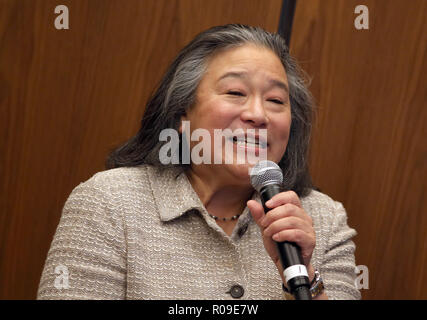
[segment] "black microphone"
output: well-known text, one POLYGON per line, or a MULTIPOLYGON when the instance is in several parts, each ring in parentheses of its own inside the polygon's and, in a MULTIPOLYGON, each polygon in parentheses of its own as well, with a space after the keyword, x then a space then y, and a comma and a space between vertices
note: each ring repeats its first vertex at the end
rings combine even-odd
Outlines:
MULTIPOLYGON (((284 274, 289 290, 296 300, 312 300, 309 277, 301 255, 301 251, 298 245, 292 242, 285 241, 283 242, 277 242, 276 241, 281 262, 284 270, 284 274)), ((274 196, 282 191, 281 187, 283 180, 283 176, 282 171, 278 165, 272 161, 266 160, 261 160, 252 169, 250 173, 251 184, 260 195, 265 214, 271 209, 265 207, 265 203, 274 196)))

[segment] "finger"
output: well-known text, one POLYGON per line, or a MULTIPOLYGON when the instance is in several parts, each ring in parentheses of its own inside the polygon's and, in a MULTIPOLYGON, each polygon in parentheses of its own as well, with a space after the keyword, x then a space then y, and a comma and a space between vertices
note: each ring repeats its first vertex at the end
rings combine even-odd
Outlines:
POLYGON ((298 229, 292 229, 290 230, 284 230, 274 235, 273 236, 273 240, 279 242, 291 242, 297 244, 301 249, 301 255, 304 260, 304 264, 308 264, 316 244, 316 241, 314 236, 307 237, 304 232, 298 229))
POLYGON ((291 216, 297 217, 307 222, 311 227, 313 224, 312 219, 302 208, 298 207, 293 204, 288 203, 275 208, 268 211, 264 218, 262 219, 261 224, 263 227, 267 227, 269 225, 274 221, 284 218, 289 217, 293 217, 291 216))
POLYGON ((278 206, 283 205, 287 203, 290 203, 301 208, 302 208, 302 206, 299 198, 297 194, 293 191, 285 191, 287 192, 282 192, 277 194, 274 196, 268 201, 264 204, 269 208, 274 208, 278 206))
POLYGON ((304 252, 304 255, 308 255, 305 253, 309 252, 311 253, 315 246, 316 241, 314 235, 308 235, 303 231, 299 229, 289 229, 287 230, 283 230, 273 235, 272 239, 277 242, 284 242, 284 241, 296 243, 304 252))
POLYGON ((249 200, 247 203, 247 205, 252 215, 255 222, 262 228, 262 226, 260 223, 260 222, 265 215, 263 207, 261 204, 254 200, 249 200))
POLYGON ((265 228, 266 229, 262 232, 265 236, 270 237, 277 233, 281 232, 283 230, 298 229, 306 233, 306 234, 310 234, 314 233, 314 229, 303 220, 299 218, 295 217, 288 217, 286 218, 275 221, 265 228))

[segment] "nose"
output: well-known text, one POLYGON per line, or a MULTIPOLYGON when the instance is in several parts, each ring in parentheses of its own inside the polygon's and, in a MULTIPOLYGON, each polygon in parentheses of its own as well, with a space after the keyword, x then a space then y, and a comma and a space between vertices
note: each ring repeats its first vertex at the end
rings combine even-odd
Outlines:
POLYGON ((241 120, 247 123, 249 123, 253 126, 258 127, 265 127, 269 121, 263 105, 262 100, 263 99, 255 99, 251 100, 253 101, 248 101, 246 107, 241 114, 241 120))

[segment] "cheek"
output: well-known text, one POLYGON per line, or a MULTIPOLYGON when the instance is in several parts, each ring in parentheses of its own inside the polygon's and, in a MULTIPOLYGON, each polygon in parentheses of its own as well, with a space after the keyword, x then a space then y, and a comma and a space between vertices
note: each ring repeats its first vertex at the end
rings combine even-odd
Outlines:
POLYGON ((275 128, 275 137, 278 139, 283 140, 287 140, 289 136, 290 132, 291 124, 291 117, 290 112, 287 112, 280 116, 273 117, 272 121, 271 126, 275 128))
POLYGON ((270 127, 273 132, 273 134, 269 136, 273 139, 272 144, 274 146, 274 150, 278 153, 280 153, 280 158, 286 150, 287 144, 289 139, 291 124, 291 119, 290 114, 282 117, 277 117, 272 122, 270 127))
POLYGON ((236 119, 239 119, 239 112, 236 108, 232 108, 226 105, 218 103, 213 105, 205 111, 205 115, 207 115, 206 119, 209 124, 210 128, 218 129, 222 129, 229 128, 231 123, 236 119))
POLYGON ((234 119, 239 118, 239 111, 236 107, 229 104, 219 99, 212 99, 207 101, 201 105, 199 105, 197 111, 188 119, 192 122, 197 123, 197 126, 201 128, 212 129, 221 129, 228 128, 234 119))

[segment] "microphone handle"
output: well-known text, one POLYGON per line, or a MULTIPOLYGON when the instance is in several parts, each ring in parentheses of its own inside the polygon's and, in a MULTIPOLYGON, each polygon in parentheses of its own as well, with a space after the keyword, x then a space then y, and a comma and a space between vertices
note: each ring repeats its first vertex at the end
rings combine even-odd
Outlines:
MULTIPOLYGON (((301 254, 301 250, 297 244, 292 242, 285 241, 283 242, 276 242, 281 262, 284 270, 285 270, 292 266, 302 265, 306 271, 301 254)), ((294 296, 296 300, 312 300, 310 289, 310 284, 308 276, 302 275, 293 277, 287 281, 288 288, 290 288, 290 292, 294 296)), ((264 211, 266 214, 270 209, 265 206, 265 203, 277 194, 281 192, 279 185, 275 184, 265 186, 261 189, 260 194, 264 211)))

